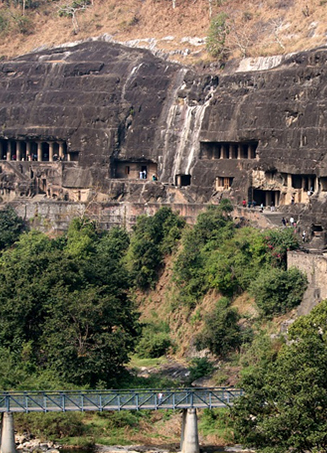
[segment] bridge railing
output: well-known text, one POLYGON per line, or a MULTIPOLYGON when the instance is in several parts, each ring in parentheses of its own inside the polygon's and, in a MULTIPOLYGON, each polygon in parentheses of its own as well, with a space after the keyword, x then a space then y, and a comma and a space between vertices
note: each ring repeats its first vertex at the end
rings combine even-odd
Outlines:
POLYGON ((234 399, 242 395, 242 389, 224 388, 221 387, 217 388, 168 389, 108 390, 53 391, 0 392, 0 412, 38 412, 61 411, 105 411, 138 410, 146 409, 150 410, 165 409, 206 408, 220 407, 232 404, 234 399))

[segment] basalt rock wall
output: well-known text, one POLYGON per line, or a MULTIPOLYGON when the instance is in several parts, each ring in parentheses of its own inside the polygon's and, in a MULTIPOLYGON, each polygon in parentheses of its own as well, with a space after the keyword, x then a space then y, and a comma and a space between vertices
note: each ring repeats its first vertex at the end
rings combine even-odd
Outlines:
POLYGON ((129 48, 99 40, 39 51, 0 63, 0 163, 0 189, 3 200, 24 201, 38 193, 52 199, 81 202, 178 203, 186 204, 218 202, 221 197, 231 197, 235 203, 249 202, 290 212, 294 211, 305 227, 324 231, 327 226, 327 218, 324 207, 327 199, 327 139, 326 129, 327 49, 323 48, 283 57, 249 62, 233 62, 215 73, 200 72, 154 57, 149 51, 129 48), (54 162, 53 149, 59 149, 59 161, 54 162))

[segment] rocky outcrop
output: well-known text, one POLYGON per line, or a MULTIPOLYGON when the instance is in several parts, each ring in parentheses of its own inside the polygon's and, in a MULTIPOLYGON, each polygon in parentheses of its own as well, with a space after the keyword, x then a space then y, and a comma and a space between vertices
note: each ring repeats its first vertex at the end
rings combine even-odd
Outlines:
POLYGON ((326 106, 327 68, 327 50, 323 48, 289 56, 231 63, 216 74, 197 74, 195 70, 159 59, 147 51, 95 40, 43 50, 0 63, 0 190, 3 201, 20 202, 41 193, 50 200, 84 203, 146 203, 195 204, 218 203, 221 197, 228 197, 241 206, 243 199, 257 205, 278 207, 284 212, 294 212, 310 234, 324 237, 327 221, 325 206, 327 198, 326 106))

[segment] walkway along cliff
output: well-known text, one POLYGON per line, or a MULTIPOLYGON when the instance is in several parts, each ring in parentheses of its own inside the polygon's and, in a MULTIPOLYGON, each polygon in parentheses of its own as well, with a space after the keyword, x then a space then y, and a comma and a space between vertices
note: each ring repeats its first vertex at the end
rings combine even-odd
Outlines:
POLYGON ((0 187, 2 202, 11 202, 25 219, 47 219, 42 228, 65 229, 70 218, 85 213, 95 218, 105 227, 120 224, 131 225, 141 212, 154 213, 163 203, 178 209, 190 222, 207 203, 218 203, 221 197, 230 197, 234 203, 241 206, 243 200, 293 213, 310 233, 324 239, 327 222, 327 152, 326 131, 327 47, 288 56, 230 63, 216 74, 197 74, 195 70, 159 59, 146 50, 128 48, 101 40, 90 41, 39 51, 0 63, 0 187))

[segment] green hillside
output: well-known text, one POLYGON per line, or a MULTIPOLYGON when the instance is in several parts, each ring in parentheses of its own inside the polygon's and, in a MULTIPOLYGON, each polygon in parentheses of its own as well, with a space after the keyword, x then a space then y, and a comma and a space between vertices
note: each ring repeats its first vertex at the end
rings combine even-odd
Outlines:
MULTIPOLYGON (((210 385, 236 385, 245 387, 247 397, 229 414, 225 411, 203 412, 200 417, 200 427, 204 437, 220 444, 236 440, 267 449, 269 442, 289 446, 300 452, 303 445, 290 428, 280 431, 280 423, 287 423, 288 417, 309 417, 318 404, 321 415, 306 428, 308 451, 316 445, 325 445, 320 432, 325 421, 324 360, 318 360, 326 354, 324 331, 326 308, 324 302, 308 316, 295 322, 290 332, 293 343, 285 343, 285 335, 279 333, 279 325, 301 301, 306 285, 306 277, 294 268, 286 269, 286 252, 300 247, 292 228, 259 231, 230 217, 232 206, 226 199, 218 206, 213 206, 199 216, 194 227, 186 225, 184 220, 168 208, 163 208, 152 217, 140 216, 131 234, 122 229, 100 231, 95 223, 85 218, 73 220, 66 234, 53 239, 35 230, 29 231, 10 209, 0 212, 0 347, 1 351, 0 384, 4 390, 70 388, 167 387, 191 384, 201 378, 209 380, 210 385), (188 372, 176 377, 168 368, 171 363, 182 364, 188 372), (274 422, 276 408, 283 418, 274 422), (286 409, 292 400, 292 412, 286 409), (8 226, 13 233, 8 235, 8 226)), ((165 423, 173 423, 177 414, 134 414, 100 416, 72 415, 68 426, 62 416, 48 414, 41 426, 37 414, 20 417, 21 426, 65 442, 94 442, 113 443, 137 440, 143 442, 157 436, 158 442, 175 441, 177 434, 165 439, 165 423)))

